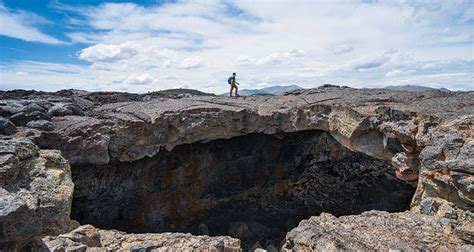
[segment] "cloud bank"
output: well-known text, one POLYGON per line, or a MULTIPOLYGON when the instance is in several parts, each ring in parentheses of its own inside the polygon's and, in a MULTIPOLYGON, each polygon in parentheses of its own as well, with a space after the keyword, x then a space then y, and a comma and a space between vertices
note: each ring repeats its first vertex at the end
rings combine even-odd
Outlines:
MULTIPOLYGON (((73 14, 74 18, 66 20, 71 29, 65 32, 71 43, 79 44, 83 48, 77 52, 77 59, 86 64, 65 66, 70 72, 50 71, 55 62, 18 62, 14 64, 0 66, 4 88, 10 88, 14 85, 27 88, 33 82, 46 89, 54 90, 63 82, 63 88, 82 88, 96 90, 115 90, 141 92, 180 87, 189 87, 211 92, 220 93, 227 90, 226 78, 233 72, 237 72, 242 88, 297 84, 303 87, 313 87, 325 83, 331 83, 359 87, 377 87, 408 84, 464 90, 472 90, 474 76, 473 33, 474 23, 472 2, 466 1, 445 1, 435 2, 401 1, 305 1, 200 0, 171 2, 159 5, 146 6, 130 3, 106 3, 96 6, 55 4, 53 8, 73 14), (16 75, 22 71, 29 75, 16 75)), ((33 42, 54 43, 54 38, 41 34, 33 42)))

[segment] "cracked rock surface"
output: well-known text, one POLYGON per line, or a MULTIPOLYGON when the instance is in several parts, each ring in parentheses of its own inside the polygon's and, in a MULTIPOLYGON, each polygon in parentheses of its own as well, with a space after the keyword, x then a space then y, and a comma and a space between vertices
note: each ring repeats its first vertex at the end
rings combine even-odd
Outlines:
POLYGON ((344 216, 337 218, 330 214, 325 213, 318 216, 314 216, 307 220, 303 220, 299 225, 287 234, 281 251, 333 251, 340 250, 383 251, 472 251, 474 247, 472 243, 474 225, 469 221, 464 222, 436 216, 429 216, 412 212, 390 213, 378 211, 370 211, 357 215, 344 216))
POLYGON ((240 240, 229 237, 194 236, 190 234, 175 233, 135 234, 129 234, 115 230, 103 230, 97 229, 90 225, 85 225, 77 228, 68 233, 57 236, 47 236, 30 245, 31 249, 51 251, 83 251, 87 250, 100 251, 115 251, 119 250, 124 251, 216 251, 237 252, 241 251, 240 246, 240 240))
POLYGON ((0 247, 14 249, 19 248, 33 238, 43 235, 60 233, 68 231, 73 223, 69 220, 73 190, 73 186, 69 164, 60 154, 58 150, 40 150, 31 141, 12 139, 0 141, 0 247))
MULTIPOLYGON (((359 215, 342 216, 338 218, 326 214, 301 222, 298 227, 289 232, 281 248, 297 250, 313 246, 324 248, 397 249, 404 243, 406 249, 471 249, 473 233, 472 216, 474 197, 474 92, 409 92, 378 89, 355 89, 326 85, 320 88, 290 92, 282 96, 230 98, 226 97, 158 94, 95 93, 75 90, 68 90, 51 93, 28 91, 0 92, 0 240, 1 245, 17 248, 38 237, 65 233, 78 226, 69 220, 73 189, 69 168, 86 170, 99 165, 102 169, 155 157, 184 145, 223 140, 254 134, 268 135, 306 131, 320 131, 330 135, 337 143, 348 149, 392 164, 396 176, 402 180, 417 184, 410 211, 401 213, 371 212, 359 215), (381 237, 378 242, 365 237, 362 232, 381 237), (384 224, 391 230, 383 233, 384 224), (388 234, 393 234, 395 238, 389 241, 388 234), (334 236, 327 235, 334 227, 334 236), (353 237, 346 231, 352 229, 353 237), (321 234, 321 239, 311 234, 321 234)), ((193 236, 186 237, 198 245, 202 240, 193 236)))

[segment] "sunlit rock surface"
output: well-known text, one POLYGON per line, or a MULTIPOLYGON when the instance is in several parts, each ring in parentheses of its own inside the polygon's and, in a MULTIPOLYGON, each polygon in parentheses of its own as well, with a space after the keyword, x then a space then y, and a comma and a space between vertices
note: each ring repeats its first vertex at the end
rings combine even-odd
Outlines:
POLYGON ((325 213, 303 221, 287 234, 281 251, 343 251, 348 250, 369 251, 474 251, 473 240, 474 225, 471 220, 460 221, 436 216, 429 216, 411 212, 391 213, 376 211, 369 211, 359 215, 350 215, 337 218, 330 214, 325 213))
POLYGON ((0 247, 14 250, 19 248, 33 238, 43 235, 60 233, 69 231, 73 225, 69 218, 73 192, 73 186, 69 164, 60 154, 58 150, 40 150, 31 142, 27 140, 10 139, 0 141, 0 247))
MULTIPOLYGON (((389 223, 403 224, 400 218, 411 217, 419 220, 421 226, 432 224, 439 225, 425 233, 424 239, 437 239, 446 233, 443 223, 451 222, 455 234, 461 234, 449 244, 440 242, 440 248, 470 248, 463 245, 472 243, 472 219, 458 216, 471 216, 474 202, 474 129, 474 92, 404 92, 379 89, 365 90, 326 85, 317 89, 292 92, 282 96, 230 98, 226 97, 159 94, 94 93, 72 90, 49 93, 29 91, 0 92, 1 139, 2 157, 0 184, 1 196, 0 221, 1 243, 18 246, 45 234, 58 234, 72 228, 67 225, 72 191, 68 170, 69 163, 74 174, 86 173, 95 167, 100 172, 130 164, 129 170, 139 163, 155 162, 152 167, 159 173, 180 166, 167 161, 170 167, 161 169, 162 160, 156 159, 192 145, 230 140, 252 134, 273 135, 306 131, 324 132, 340 148, 378 160, 370 163, 385 162, 383 167, 392 169, 388 174, 417 185, 410 212, 398 213, 377 212, 336 219, 323 214, 316 226, 335 221, 345 221, 355 217, 360 227, 374 223, 370 216, 378 216, 389 223), (26 156, 15 151, 16 142, 28 142, 26 156), (30 216, 33 224, 23 225, 19 228, 5 228, 23 223, 26 219, 21 216, 30 216), (28 184, 46 180, 45 184, 32 191, 28 184), (53 155, 55 160, 64 160, 48 168, 48 161, 53 155), (63 193, 55 194, 57 185, 64 185, 63 193), (54 216, 42 212, 42 207, 54 212, 54 216)), ((403 229, 410 238, 409 248, 423 248, 426 244, 408 221, 403 229)), ((382 238, 378 244, 361 240, 362 247, 379 248, 398 247, 382 238)), ((308 164, 295 179, 308 176, 318 180, 318 171, 308 164)), ((184 173, 205 168, 205 158, 195 158, 202 161, 197 167, 180 167, 184 173)), ((287 249, 289 238, 297 241, 300 226, 289 233, 284 244, 287 249)), ((275 186, 279 190, 285 186, 270 183, 268 188, 275 186)), ((314 196, 323 199, 322 206, 332 196, 324 197, 314 196)), ((173 183, 183 178, 178 174, 173 183)), ((78 184, 79 188, 87 188, 86 184, 78 184)), ((248 184, 248 189, 254 188, 256 184, 248 184)), ((195 155, 191 147, 189 157, 195 155)), ((284 170, 292 171, 288 165, 284 170)), ((192 188, 200 188, 195 183, 192 188)), ((303 224, 312 228, 313 224, 303 224)))
POLYGON ((77 228, 68 233, 57 236, 48 236, 31 244, 29 248, 38 250, 61 251, 83 251, 87 250, 102 251, 114 251, 118 250, 127 251, 212 251, 241 252, 239 239, 228 237, 195 236, 188 234, 177 233, 143 234, 128 234, 115 230, 103 230, 97 229, 90 225, 85 225, 77 228))

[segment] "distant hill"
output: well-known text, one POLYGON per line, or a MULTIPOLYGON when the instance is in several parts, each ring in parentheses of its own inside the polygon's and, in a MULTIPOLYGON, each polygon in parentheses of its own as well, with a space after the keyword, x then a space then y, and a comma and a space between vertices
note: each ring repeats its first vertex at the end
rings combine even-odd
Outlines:
POLYGON ((149 94, 171 95, 182 95, 187 94, 197 96, 215 96, 215 94, 211 93, 207 93, 192 89, 178 88, 176 89, 169 89, 158 91, 156 91, 148 93, 149 94))
MULTIPOLYGON (((296 85, 292 85, 286 86, 276 85, 278 86, 273 86, 260 89, 239 89, 238 93, 241 95, 248 96, 252 96, 250 95, 257 96, 279 95, 286 93, 285 92, 293 91, 298 89, 302 89, 302 88, 296 85)), ((227 92, 222 94, 220 95, 228 95, 229 93, 227 92)))
POLYGON ((383 88, 386 89, 398 91, 406 91, 417 92, 436 91, 449 92, 451 91, 445 88, 440 88, 440 89, 422 86, 414 85, 403 85, 401 86, 387 86, 383 88))

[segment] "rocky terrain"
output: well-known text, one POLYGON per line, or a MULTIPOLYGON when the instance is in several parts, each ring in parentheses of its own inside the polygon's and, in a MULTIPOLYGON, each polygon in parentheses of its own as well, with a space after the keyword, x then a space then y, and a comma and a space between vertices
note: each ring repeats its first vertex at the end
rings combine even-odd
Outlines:
POLYGON ((364 90, 327 85, 316 89, 292 91, 281 96, 232 98, 181 93, 152 93, 143 95, 122 93, 92 93, 76 90, 66 90, 53 93, 30 91, 0 91, 0 247, 5 250, 83 251, 87 249, 150 251, 233 251, 258 249, 292 251, 351 249, 368 250, 473 250, 474 154, 474 92, 409 92, 380 89, 364 90))

